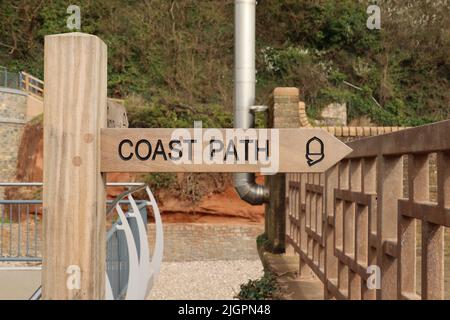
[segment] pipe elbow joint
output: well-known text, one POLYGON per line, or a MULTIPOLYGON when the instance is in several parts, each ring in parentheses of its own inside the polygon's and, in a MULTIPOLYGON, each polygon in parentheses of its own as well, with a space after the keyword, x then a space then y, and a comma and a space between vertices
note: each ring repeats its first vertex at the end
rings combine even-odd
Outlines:
POLYGON ((267 187, 263 185, 260 185, 255 182, 255 174, 239 173, 234 175, 234 184, 236 192, 238 193, 241 199, 252 205, 261 205, 269 202, 269 191, 267 187))

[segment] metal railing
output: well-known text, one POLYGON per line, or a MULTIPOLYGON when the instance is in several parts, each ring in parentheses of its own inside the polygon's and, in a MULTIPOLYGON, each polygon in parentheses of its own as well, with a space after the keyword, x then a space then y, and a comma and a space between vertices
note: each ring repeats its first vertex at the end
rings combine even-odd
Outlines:
POLYGON ((287 241, 300 256, 299 274, 303 277, 312 271, 324 285, 324 297, 330 299, 450 299, 450 288, 444 286, 449 284, 450 254, 445 248, 445 230, 450 227, 450 120, 384 135, 352 141, 348 144, 354 151, 345 159, 324 174, 288 174, 287 241))
MULTIPOLYGON (((42 260, 41 254, 42 230, 42 200, 38 199, 30 200, 4 200, 0 199, 0 262, 38 262, 42 260)), ((39 188, 44 185, 40 182, 19 183, 1 182, 0 187, 35 188, 39 188)), ((108 183, 106 187, 128 187, 145 186, 141 183, 108 183)), ((126 208, 128 202, 122 200, 120 204, 126 208)), ((111 204, 112 200, 107 202, 111 204)))
MULTIPOLYGON (((129 256, 127 245, 126 237, 124 233, 120 228, 121 222, 117 219, 109 229, 106 236, 106 274, 111 291, 112 299, 116 300, 120 300, 125 298, 126 293, 128 286, 130 269, 129 256)), ((139 232, 137 225, 133 219, 127 216, 127 219, 138 248, 140 249, 138 238, 139 232)), ((147 223, 147 201, 136 201, 142 218, 145 223, 147 223)), ((42 296, 42 291, 41 286, 31 295, 30 300, 40 300, 42 296)), ((116 204, 127 207, 131 202, 123 200, 116 204)), ((110 209, 114 209, 114 205, 111 205, 110 209)), ((42 257, 35 260, 41 261, 42 257)), ((109 201, 110 205, 113 201, 109 201)))
POLYGON ((25 72, 11 72, 7 70, 7 68, 0 66, 0 87, 3 87, 18 90, 22 90, 33 96, 43 100, 44 88, 44 82, 38 78, 35 77, 25 72))
MULTIPOLYGON (((106 215, 108 232, 106 238, 106 299, 142 299, 147 296, 157 278, 162 260, 163 245, 162 222, 158 207, 155 198, 147 185, 140 183, 107 183, 108 188, 120 186, 132 187, 121 194, 113 201, 107 201, 107 211, 106 215), (155 246, 151 260, 147 231, 147 207, 151 207, 156 224, 156 237, 155 246), (145 191, 149 199, 135 201, 131 195, 140 191, 145 191)), ((17 218, 17 222, 13 222, 14 214, 10 213, 9 230, 13 229, 12 225, 17 224, 17 237, 12 236, 14 232, 9 232, 9 250, 7 255, 0 255, 0 261, 41 261, 39 246, 41 239, 41 228, 37 212, 42 209, 42 200, 0 200, 0 205, 14 205, 19 206, 17 218), (35 221, 34 228, 29 228, 29 220, 30 210, 27 210, 26 228, 25 235, 26 255, 21 254, 23 236, 21 230, 23 230, 20 205, 33 205, 38 206, 35 210, 34 217, 35 221), (34 254, 30 254, 29 238, 31 229, 34 229, 34 254), (17 240, 17 250, 11 249, 17 240)), ((0 183, 0 187, 41 187, 43 183, 0 183)), ((41 286, 31 296, 30 300, 41 300, 42 293, 41 286)), ((4 220, 2 220, 0 231, 4 229, 4 220)), ((0 242, 0 248, 3 244, 3 233, 0 242)))
POLYGON ((42 210, 42 200, 0 200, 0 261, 41 261, 41 253, 40 249, 42 226, 39 214, 42 210))
POLYGON ((0 67, 0 87, 2 87, 19 90, 21 89, 21 73, 17 72, 10 72, 4 67, 0 67))

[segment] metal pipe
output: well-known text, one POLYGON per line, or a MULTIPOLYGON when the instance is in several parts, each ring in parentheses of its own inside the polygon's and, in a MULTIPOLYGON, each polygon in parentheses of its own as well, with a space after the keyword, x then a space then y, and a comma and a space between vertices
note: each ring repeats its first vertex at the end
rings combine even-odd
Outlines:
MULTIPOLYGON (((235 0, 235 69, 234 116, 234 127, 246 129, 254 127, 255 123, 255 115, 251 108, 255 105, 256 70, 255 65, 255 28, 256 0, 235 0)), ((236 173, 234 176, 234 186, 241 199, 253 205, 259 205, 268 202, 269 196, 269 191, 265 186, 256 184, 256 179, 254 174, 246 173, 236 173)))

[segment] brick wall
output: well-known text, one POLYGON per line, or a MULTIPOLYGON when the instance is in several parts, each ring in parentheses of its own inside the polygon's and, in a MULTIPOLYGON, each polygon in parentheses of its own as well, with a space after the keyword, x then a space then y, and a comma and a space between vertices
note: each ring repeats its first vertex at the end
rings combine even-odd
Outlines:
MULTIPOLYGON (((270 202, 265 206, 266 216, 265 232, 268 239, 266 249, 274 253, 283 253, 285 250, 285 236, 286 232, 285 217, 285 211, 286 205, 285 201, 286 187, 286 174, 277 174, 272 176, 266 176, 265 180, 270 192, 270 202)), ((270 107, 269 112, 269 122, 268 124, 270 128, 298 128, 299 124, 302 120, 299 110, 299 106, 304 105, 299 102, 299 91, 297 88, 281 87, 275 89, 273 93, 273 103, 270 107)))
POLYGON ((269 112, 269 128, 298 128, 298 124, 300 123, 299 102, 299 90, 296 88, 275 88, 273 95, 273 103, 270 107, 269 112))
MULTIPOLYGON (((220 260, 259 259, 256 247, 256 240, 257 236, 263 233, 264 226, 260 224, 234 225, 226 224, 203 224, 181 223, 168 223, 164 225, 164 261, 187 261, 220 260)), ((150 248, 153 248, 154 242, 155 228, 154 224, 150 224, 148 228, 150 248)))

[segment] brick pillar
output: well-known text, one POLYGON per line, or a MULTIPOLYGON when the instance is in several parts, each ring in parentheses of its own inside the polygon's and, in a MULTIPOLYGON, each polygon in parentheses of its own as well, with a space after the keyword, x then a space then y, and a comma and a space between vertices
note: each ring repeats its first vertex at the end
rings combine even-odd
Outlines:
MULTIPOLYGON (((266 176, 266 183, 270 190, 270 202, 266 206, 265 232, 268 238, 268 244, 267 249, 274 253, 285 253, 286 217, 286 174, 276 174, 275 176, 266 176)), ((273 95, 273 103, 270 107, 269 114, 269 127, 274 128, 297 128, 300 126, 299 107, 299 90, 296 88, 275 88, 273 95)))

